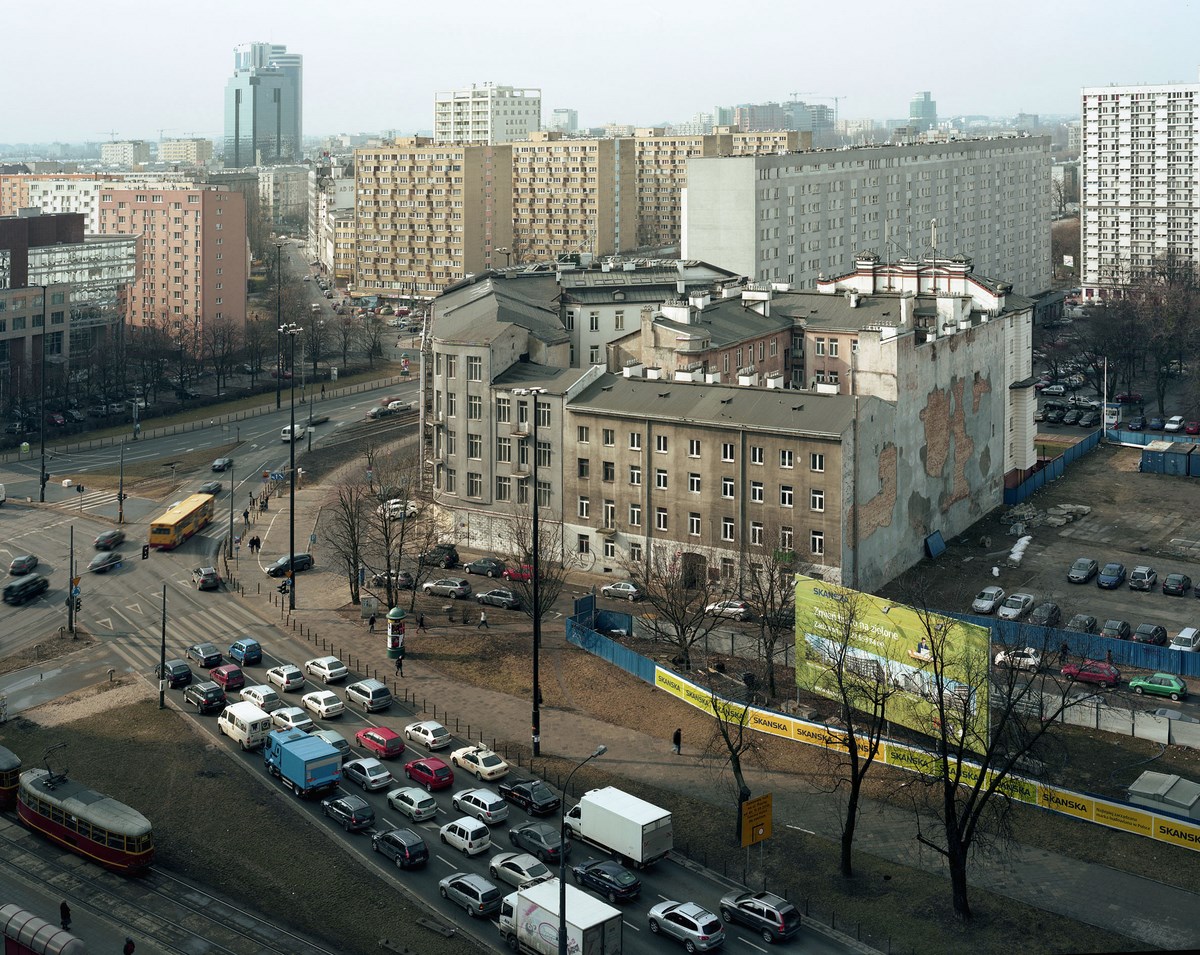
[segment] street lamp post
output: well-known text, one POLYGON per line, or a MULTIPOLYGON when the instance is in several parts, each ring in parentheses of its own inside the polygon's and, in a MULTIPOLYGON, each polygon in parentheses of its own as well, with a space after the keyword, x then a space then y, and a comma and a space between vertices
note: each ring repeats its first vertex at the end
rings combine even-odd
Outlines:
POLYGON ((540 685, 539 664, 541 632, 540 579, 540 536, 538 486, 539 469, 538 456, 538 397, 547 391, 542 388, 514 389, 514 394, 532 396, 533 432, 532 544, 531 565, 533 636, 533 674, 531 731, 532 739, 532 755, 540 756, 540 685))
POLYGON ((41 465, 39 503, 45 503, 45 489, 47 481, 45 453, 45 430, 46 426, 45 407, 45 358, 47 343, 47 305, 48 285, 41 285, 43 304, 41 346, 40 352, 39 429, 41 465))
POLYGON ((566 914, 566 851, 567 833, 565 821, 566 807, 566 796, 569 791, 570 782, 576 772, 591 760, 599 757, 607 752, 607 747, 601 743, 593 753, 577 764, 568 776, 563 789, 563 796, 560 806, 560 838, 558 940, 558 955, 567 955, 566 914))
POLYGON ((503 254, 506 258, 506 269, 509 265, 512 253, 511 249, 505 248, 496 248, 494 251, 499 254, 503 254))
POLYGON ((281 316, 282 279, 281 262, 281 256, 282 242, 276 242, 277 254, 277 272, 276 276, 277 292, 277 323, 279 327, 277 338, 276 376, 277 386, 276 406, 278 411, 281 407, 282 341, 283 330, 281 316))
POLYGON ((292 372, 290 392, 290 482, 289 505, 289 584, 288 592, 289 610, 294 611, 296 606, 296 578, 294 562, 295 554, 295 490, 296 486, 295 441, 295 384, 294 369, 295 341, 297 336, 301 331, 301 327, 295 323, 279 327, 280 335, 287 334, 289 338, 289 368, 292 372))

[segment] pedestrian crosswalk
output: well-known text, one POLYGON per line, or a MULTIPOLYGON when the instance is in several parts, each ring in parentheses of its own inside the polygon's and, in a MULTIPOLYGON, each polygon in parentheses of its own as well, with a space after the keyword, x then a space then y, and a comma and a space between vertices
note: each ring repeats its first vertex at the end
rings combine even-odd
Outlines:
POLYGON ((54 507, 67 510, 87 510, 117 503, 117 493, 112 491, 91 491, 54 503, 54 507))

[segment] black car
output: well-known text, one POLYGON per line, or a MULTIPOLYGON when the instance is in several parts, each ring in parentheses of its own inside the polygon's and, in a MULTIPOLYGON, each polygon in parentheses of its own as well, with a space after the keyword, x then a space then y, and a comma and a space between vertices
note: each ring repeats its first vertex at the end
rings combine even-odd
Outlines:
POLYGON ((1146 417, 1138 415, 1129 419, 1129 420, 1126 426, 1127 430, 1136 431, 1143 431, 1146 427, 1146 417))
POLYGON ((118 566, 123 562, 123 555, 114 551, 104 551, 95 555, 88 565, 88 571, 95 573, 105 573, 118 566))
POLYGON ((114 529, 112 530, 104 531, 95 538, 94 543, 95 549, 104 551, 114 549, 125 541, 126 535, 122 530, 114 529))
POLYGON ((1100 633, 1101 636, 1113 639, 1119 639, 1123 640, 1130 639, 1132 633, 1130 624, 1126 621, 1117 619, 1111 619, 1106 621, 1100 633))
POLYGON ((1062 424, 1067 425, 1077 425, 1082 414, 1077 410, 1073 409, 1065 413, 1062 419, 1062 424))
POLYGON ((495 557, 482 557, 463 564, 463 570, 470 574, 478 574, 493 578, 499 577, 506 568, 505 562, 495 557))
POLYGON ((1064 413, 1060 410, 1055 409, 1047 412, 1045 416, 1045 423, 1054 425, 1063 423, 1064 413))
POLYGON ((1136 642, 1164 646, 1168 644, 1168 637, 1166 629, 1160 625, 1155 625, 1144 623, 1139 625, 1133 633, 1132 639, 1136 642))
MULTIPOLYGON (((415 579, 412 574, 406 571, 392 571, 390 575, 393 587, 399 589, 413 589, 415 585, 415 579)), ((372 586, 377 587, 385 587, 389 574, 381 572, 374 574, 371 579, 372 586)))
POLYGON ((228 457, 222 457, 217 459, 212 463, 211 470, 214 472, 223 472, 233 466, 233 459, 228 457))
POLYGON ((438 567, 446 569, 458 566, 460 558, 454 544, 437 544, 428 551, 420 555, 418 559, 421 565, 427 567, 438 567))
POLYGON ((202 643, 188 647, 185 657, 196 662, 200 668, 207 670, 222 664, 223 658, 221 651, 212 643, 202 643))
POLYGON ((1052 602, 1044 602, 1033 610, 1027 620, 1031 625, 1049 627, 1057 626, 1061 619, 1061 611, 1058 605, 1052 602))
POLYGON ((1092 411, 1084 411, 1081 415, 1078 423, 1080 427, 1089 428, 1096 428, 1100 423, 1100 416, 1098 412, 1092 411))
POLYGON ((361 831, 371 827, 375 820, 374 809, 361 797, 355 794, 322 800, 322 813, 342 825, 345 831, 361 831))
POLYGON ((409 828, 398 828, 382 833, 378 833, 372 836, 372 849, 392 859, 396 866, 403 869, 422 867, 428 862, 429 854, 427 846, 421 837, 409 828))
POLYGON ((590 888, 602 895, 611 903, 623 900, 631 900, 637 898, 641 891, 641 882, 631 871, 615 861, 603 859, 592 859, 572 867, 572 874, 576 884, 590 888))
MULTIPOLYGON (((544 822, 534 822, 510 828, 508 833, 511 844, 515 847, 529 852, 545 863, 558 863, 564 847, 558 827, 544 822)), ((565 849, 568 857, 570 853, 570 843, 566 843, 565 849)))
MULTIPOLYGON (((289 566, 289 558, 285 556, 280 558, 266 568, 266 572, 269 577, 278 578, 286 576, 289 566)), ((297 573, 310 569, 314 563, 312 555, 307 553, 295 554, 292 564, 293 571, 297 573)))
POLYGON ((1097 629, 1097 621, 1095 617, 1090 615, 1079 613, 1071 617, 1067 625, 1067 629, 1078 632, 1085 633, 1096 633, 1097 629))
POLYGON ((216 495, 220 494, 224 486, 222 482, 213 480, 202 483, 198 489, 198 493, 216 495))
POLYGON ((502 588, 497 588, 475 595, 478 603, 494 606, 506 609, 518 609, 521 604, 520 598, 511 590, 502 588))
POLYGON ((32 572, 39 562, 39 558, 35 555, 24 555, 13 558, 9 570, 10 575, 19 576, 23 576, 32 572))
POLYGON ((193 683, 186 688, 184 696, 185 703, 195 706, 200 714, 223 710, 228 703, 223 688, 214 682, 206 681, 199 683, 193 683))
POLYGON ((560 798, 541 780, 513 780, 499 785, 499 793, 502 798, 534 815, 547 815, 558 811, 561 804, 560 798))
POLYGON ((187 686, 193 681, 193 674, 185 660, 175 659, 164 662, 160 674, 170 688, 177 688, 187 686))
POLYGON ((1181 596, 1185 596, 1192 587, 1192 583, 1191 579, 1188 575, 1175 573, 1167 575, 1162 584, 1162 593, 1166 595, 1181 596))
POLYGON ((721 898, 720 915, 726 923, 735 922, 752 928, 768 943, 787 940, 800 932, 801 916, 791 903, 779 896, 766 891, 754 893, 731 893, 721 898))

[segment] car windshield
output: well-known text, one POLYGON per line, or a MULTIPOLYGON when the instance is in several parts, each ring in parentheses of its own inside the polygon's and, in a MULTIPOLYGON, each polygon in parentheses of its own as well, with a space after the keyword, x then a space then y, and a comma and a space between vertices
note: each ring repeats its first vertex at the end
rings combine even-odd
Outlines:
POLYGON ((450 770, 444 766, 443 766, 432 769, 433 775, 437 778, 447 778, 450 774, 450 770))
POLYGON ((502 760, 493 754, 479 758, 481 763, 484 767, 495 767, 502 764, 502 760))
POLYGON ((617 884, 622 885, 629 885, 635 882, 636 878, 632 873, 624 869, 615 872, 609 873, 617 884))
POLYGON ((1083 559, 1079 559, 1073 565, 1073 569, 1080 571, 1087 570, 1090 566, 1090 561, 1083 559))
POLYGON ((1121 569, 1121 565, 1117 564, 1107 564, 1104 568, 1104 575, 1116 575, 1120 573, 1121 569))

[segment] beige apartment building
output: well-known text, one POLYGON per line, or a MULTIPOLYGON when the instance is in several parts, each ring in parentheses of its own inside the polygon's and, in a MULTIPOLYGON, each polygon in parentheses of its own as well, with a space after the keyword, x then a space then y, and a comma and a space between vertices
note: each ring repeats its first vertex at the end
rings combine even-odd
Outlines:
POLYGON ((99 233, 103 235, 135 235, 139 237, 139 277, 130 290, 127 322, 131 327, 165 326, 170 332, 193 335, 192 347, 198 346, 207 327, 216 322, 228 322, 239 329, 245 324, 248 259, 245 198, 240 192, 213 186, 184 188, 117 183, 100 191, 99 233))
POLYGON ((513 263, 548 260, 563 255, 582 253, 610 255, 637 245, 635 139, 564 139, 559 132, 544 131, 531 134, 529 141, 512 143, 512 197, 513 263))
POLYGON ((424 137, 412 137, 381 146, 355 150, 355 205, 354 294, 366 295, 434 297, 449 285, 494 266, 495 249, 511 249, 513 214, 513 147, 508 145, 475 145, 437 144, 424 137))
POLYGON ((211 140, 202 138, 166 140, 159 144, 158 153, 159 160, 163 162, 174 162, 192 165, 205 165, 211 162, 213 157, 213 144, 211 140))

